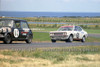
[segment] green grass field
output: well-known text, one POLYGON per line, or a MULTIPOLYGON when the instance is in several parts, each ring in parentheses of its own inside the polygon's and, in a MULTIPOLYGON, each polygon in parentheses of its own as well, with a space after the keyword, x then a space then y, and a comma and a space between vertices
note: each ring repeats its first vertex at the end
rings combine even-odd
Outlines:
POLYGON ((21 51, 5 50, 0 50, 0 66, 3 67, 59 67, 57 66, 62 67, 74 67, 72 66, 77 67, 99 67, 100 63, 100 48, 99 46, 95 46, 91 45, 93 46, 81 46, 61 48, 39 48, 35 50, 27 51, 23 50, 25 51, 21 51))
POLYGON ((100 29, 85 29, 85 31, 87 31, 89 33, 95 33, 100 34, 100 29))
POLYGON ((33 32, 34 35, 33 40, 34 41, 50 41, 49 33, 39 32, 33 32))

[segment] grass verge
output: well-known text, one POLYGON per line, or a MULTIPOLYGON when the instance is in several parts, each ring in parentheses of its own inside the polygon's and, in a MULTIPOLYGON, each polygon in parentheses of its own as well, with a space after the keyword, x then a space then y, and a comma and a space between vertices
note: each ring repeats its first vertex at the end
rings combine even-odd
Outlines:
POLYGON ((77 67, 99 67, 100 63, 100 48, 99 46, 95 46, 91 45, 93 46, 80 46, 74 47, 58 48, 40 48, 33 51, 19 51, 5 50, 1 50, 0 53, 0 63, 1 67, 20 67, 18 66, 23 67, 41 67, 39 66, 44 67, 74 67, 72 66, 77 67))

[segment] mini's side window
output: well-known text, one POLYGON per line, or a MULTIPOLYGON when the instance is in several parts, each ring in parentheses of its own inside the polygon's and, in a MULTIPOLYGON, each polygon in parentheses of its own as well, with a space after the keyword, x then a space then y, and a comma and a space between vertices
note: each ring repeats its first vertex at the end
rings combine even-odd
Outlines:
POLYGON ((21 28, 20 21, 15 21, 15 28, 21 28))
POLYGON ((28 26, 27 22, 21 22, 21 27, 24 28, 28 28, 28 26))

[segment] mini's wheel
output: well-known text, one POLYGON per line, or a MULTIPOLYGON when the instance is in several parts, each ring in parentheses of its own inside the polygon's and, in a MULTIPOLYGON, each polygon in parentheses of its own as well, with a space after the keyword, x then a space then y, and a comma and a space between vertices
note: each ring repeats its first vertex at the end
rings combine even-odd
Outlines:
POLYGON ((86 40, 85 36, 84 36, 81 41, 81 42, 85 42, 86 40))
POLYGON ((73 40, 73 36, 71 34, 68 39, 68 42, 72 42, 73 40))
POLYGON ((68 40, 68 39, 66 39, 65 41, 67 44, 68 40))
POLYGON ((11 36, 8 34, 7 34, 4 39, 4 43, 8 44, 12 43, 11 36))
POLYGON ((52 43, 56 43, 56 40, 52 40, 51 39, 52 43))
POLYGON ((31 42, 32 44, 32 36, 30 34, 27 38, 26 43, 30 44, 31 42))

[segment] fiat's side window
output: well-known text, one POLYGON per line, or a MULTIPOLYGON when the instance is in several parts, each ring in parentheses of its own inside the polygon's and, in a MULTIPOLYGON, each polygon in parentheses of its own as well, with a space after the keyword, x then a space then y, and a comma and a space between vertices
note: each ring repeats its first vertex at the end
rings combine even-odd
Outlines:
POLYGON ((76 25, 74 31, 78 31, 78 27, 76 25))
POLYGON ((82 31, 82 28, 78 26, 78 31, 82 31))
POLYGON ((24 28, 28 28, 27 22, 21 22, 21 27, 24 28))

